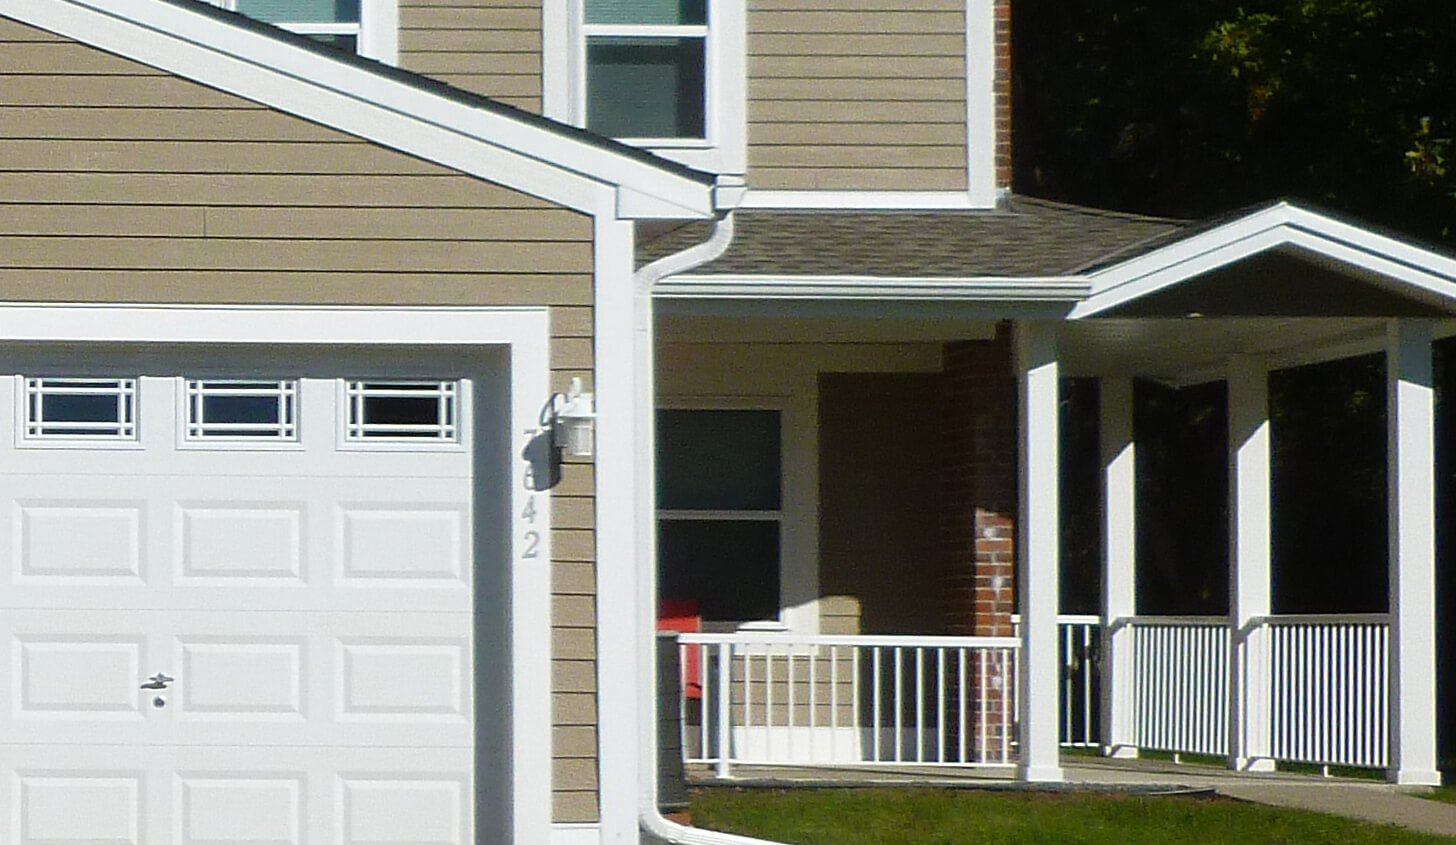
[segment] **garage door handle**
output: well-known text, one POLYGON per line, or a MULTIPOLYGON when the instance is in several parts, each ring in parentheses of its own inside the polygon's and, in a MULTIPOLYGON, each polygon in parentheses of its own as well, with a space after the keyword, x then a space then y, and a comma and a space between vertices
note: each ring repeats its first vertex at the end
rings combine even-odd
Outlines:
POLYGON ((167 689, 169 683, 176 679, 163 673, 158 673, 149 679, 149 682, 141 685, 140 689, 157 690, 167 689))

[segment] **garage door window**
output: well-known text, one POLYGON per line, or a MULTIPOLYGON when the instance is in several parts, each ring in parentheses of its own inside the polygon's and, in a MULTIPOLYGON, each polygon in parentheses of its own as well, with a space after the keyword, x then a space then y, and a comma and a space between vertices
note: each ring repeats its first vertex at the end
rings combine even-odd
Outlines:
POLYGON ((187 379, 186 384, 186 406, 185 439, 189 441, 220 440, 280 441, 291 442, 297 440, 296 404, 297 382, 293 380, 261 381, 187 379))
POLYGON ((347 417, 345 424, 345 440, 350 442, 373 441, 395 441, 457 443, 459 438, 458 381, 369 381, 359 380, 346 383, 347 417))
POLYGON ((26 399, 23 431, 25 440, 87 440, 136 441, 136 405, 137 383, 135 379, 25 378, 26 399))

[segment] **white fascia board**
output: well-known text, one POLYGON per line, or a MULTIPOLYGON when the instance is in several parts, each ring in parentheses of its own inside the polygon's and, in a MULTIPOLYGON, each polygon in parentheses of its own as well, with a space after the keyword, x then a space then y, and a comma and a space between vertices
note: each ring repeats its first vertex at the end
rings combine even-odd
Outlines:
POLYGON ((783 190, 758 190, 750 187, 736 206, 743 209, 817 210, 858 210, 871 211, 886 210, 927 211, 950 210, 986 210, 995 208, 1000 200, 1005 198, 1004 192, 993 191, 989 199, 982 201, 963 191, 783 190))
POLYGON ((1456 280, 1456 258, 1444 255, 1322 215, 1291 205, 1286 209, 1291 225, 1410 266, 1428 273, 1456 280))
POLYGON ((691 217, 711 215, 711 185, 614 151, 585 143, 501 114, 477 108, 342 61, 177 6, 145 0, 0 0, 1 14, 245 98, 583 212, 612 214, 615 209, 592 207, 596 184, 626 185, 643 194, 661 198, 670 209, 692 209, 691 217))
POLYGON ((1390 278, 1412 289, 1417 298, 1436 298, 1456 302, 1456 260, 1284 203, 1279 204, 1090 275, 1092 295, 1074 309, 1068 319, 1087 318, 1182 282, 1187 279, 1280 246, 1290 245, 1390 278))
POLYGON ((983 277, 961 278, 929 277, 797 276, 696 275, 684 274, 659 281, 653 288, 654 299, 712 299, 833 300, 1048 302, 1079 302, 1089 294, 1090 284, 1080 277, 983 277))

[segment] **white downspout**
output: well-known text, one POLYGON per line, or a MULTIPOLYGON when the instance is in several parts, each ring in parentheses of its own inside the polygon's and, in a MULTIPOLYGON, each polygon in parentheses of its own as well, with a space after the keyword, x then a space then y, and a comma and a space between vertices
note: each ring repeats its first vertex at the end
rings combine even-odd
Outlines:
POLYGON ((656 606, 655 513, 655 428, 653 409, 655 405, 655 346, 652 289, 659 280, 697 267, 721 257, 733 239, 734 215, 731 210, 715 221, 713 232, 706 241, 654 261, 633 273, 633 286, 637 304, 637 333, 646 332, 646 347, 653 351, 646 362, 646 402, 645 423, 639 427, 635 481, 638 503, 652 503, 636 515, 638 559, 636 573, 639 594, 637 628, 639 677, 638 710, 639 747, 642 755, 638 762, 639 820, 642 832, 672 845, 778 845, 765 840, 705 830, 670 821, 661 815, 658 807, 657 708, 655 613, 656 606))

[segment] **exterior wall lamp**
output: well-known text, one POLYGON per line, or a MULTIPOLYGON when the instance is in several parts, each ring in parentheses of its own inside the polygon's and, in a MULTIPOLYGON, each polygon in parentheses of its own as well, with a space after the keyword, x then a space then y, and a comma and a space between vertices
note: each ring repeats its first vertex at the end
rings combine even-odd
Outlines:
POLYGON ((592 393, 583 391, 581 378, 572 378, 567 392, 554 394, 548 406, 550 432, 553 447, 565 449, 568 454, 574 457, 592 457, 594 450, 594 430, 595 412, 594 397, 592 393))

